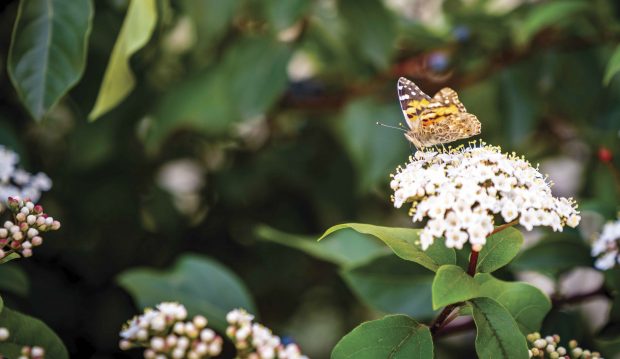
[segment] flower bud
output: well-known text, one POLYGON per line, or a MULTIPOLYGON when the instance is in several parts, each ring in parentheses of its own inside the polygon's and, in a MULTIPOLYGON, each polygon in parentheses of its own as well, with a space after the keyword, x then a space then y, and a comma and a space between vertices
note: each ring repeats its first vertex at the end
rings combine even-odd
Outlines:
POLYGON ((0 341, 4 341, 8 339, 10 334, 8 329, 3 327, 0 327, 0 341))

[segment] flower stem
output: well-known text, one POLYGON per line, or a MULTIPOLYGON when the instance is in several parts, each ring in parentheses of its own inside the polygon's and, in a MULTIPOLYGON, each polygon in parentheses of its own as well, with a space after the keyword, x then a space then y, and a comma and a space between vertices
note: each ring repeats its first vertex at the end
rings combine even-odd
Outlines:
POLYGON ((472 249, 470 256, 468 269, 467 273, 471 276, 473 277, 474 276, 476 272, 478 259, 479 251, 476 251, 472 249))
POLYGON ((509 227, 511 227, 519 223, 519 220, 517 219, 499 226, 494 229, 489 236, 492 235, 493 235, 509 227))

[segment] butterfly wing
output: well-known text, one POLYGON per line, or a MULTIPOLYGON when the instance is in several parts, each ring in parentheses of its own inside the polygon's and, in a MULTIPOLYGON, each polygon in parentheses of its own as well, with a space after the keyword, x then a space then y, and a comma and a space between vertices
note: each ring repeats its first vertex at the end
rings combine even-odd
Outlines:
POLYGON ((453 105, 457 108, 459 112, 467 112, 464 105, 460 101, 457 92, 450 88, 443 88, 435 94, 432 100, 441 104, 445 106, 453 105))
POLYGON ((416 128, 415 126, 418 119, 423 110, 429 105, 432 100, 431 97, 426 94, 417 86, 411 81, 402 77, 398 79, 397 90, 400 104, 408 126, 412 130, 416 128))

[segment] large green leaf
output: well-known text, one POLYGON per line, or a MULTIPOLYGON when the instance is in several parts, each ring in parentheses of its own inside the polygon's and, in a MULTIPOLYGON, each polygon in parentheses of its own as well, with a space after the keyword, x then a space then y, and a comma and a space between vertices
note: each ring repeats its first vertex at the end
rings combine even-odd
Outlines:
POLYGON ((91 0, 21 0, 12 36, 7 66, 9 76, 23 104, 35 119, 40 120, 80 78, 84 71, 88 38, 90 33, 93 10, 91 0))
POLYGON ((196 255, 183 255, 171 270, 162 271, 144 268, 138 269, 132 269, 120 274, 117 282, 130 293, 139 307, 152 307, 163 301, 177 301, 185 305, 191 316, 199 314, 207 316, 212 326, 217 330, 224 331, 227 327, 225 316, 231 310, 237 308, 244 308, 250 312, 255 313, 255 306, 248 291, 238 277, 227 268, 207 257, 196 255))
POLYGON ((518 271, 524 271, 526 270, 535 271, 552 276, 556 276, 561 273, 579 266, 586 267, 591 267, 593 263, 589 247, 580 237, 566 233, 553 234, 543 239, 535 245, 522 252, 510 265, 514 269, 518 271))
POLYGON ((18 266, 10 263, 0 265, 0 292, 7 291, 24 297, 28 295, 29 289, 29 281, 28 277, 24 271, 18 266))
POLYGON ((265 114, 284 92, 288 81, 286 70, 292 48, 265 36, 241 38, 229 47, 223 57, 218 63, 198 74, 194 74, 169 91, 160 102, 154 112, 152 125, 145 141, 152 151, 170 133, 180 128, 190 128, 209 135, 221 135, 228 132, 232 123, 255 118, 265 114), (251 58, 251 66, 247 64, 251 58))
POLYGON ((18 358, 21 354, 21 350, 23 346, 39 346, 44 349, 46 358, 62 359, 69 358, 67 350, 58 336, 43 322, 35 318, 20 313, 5 307, 4 308, 0 299, 0 307, 2 311, 0 314, 0 327, 8 328, 10 335, 7 341, 0 342, 0 352, 4 356, 10 358, 18 358))
POLYGON ((389 246, 395 254, 404 259, 415 262, 431 270, 435 271, 442 265, 456 263, 456 256, 454 250, 445 247, 442 241, 438 240, 424 252, 419 245, 419 230, 417 229, 386 227, 360 223, 348 223, 334 226, 328 229, 319 239, 319 241, 342 229, 349 228, 358 232, 371 235, 379 239, 389 246))
POLYGON ((447 305, 465 301, 472 298, 478 297, 480 288, 477 282, 460 267, 455 265, 444 265, 438 269, 432 284, 432 296, 433 310, 447 305))
POLYGON ((151 37, 157 21, 157 5, 155 0, 143 0, 139 1, 130 1, 126 16, 115 44, 107 67, 102 82, 96 102, 88 117, 92 121, 96 119, 116 106, 132 91, 135 85, 135 78, 131 70, 129 62, 132 55, 145 46, 151 37))
POLYGON ((607 65, 603 82, 606 86, 610 83, 612 79, 620 70, 620 45, 615 48, 615 49, 607 65))
POLYGON ((390 254, 376 258, 369 262, 358 266, 341 270, 341 275, 352 290, 360 299, 374 309, 387 313, 402 313, 421 319, 430 318, 434 313, 431 302, 431 286, 433 281, 434 273, 421 266, 401 259, 390 253, 390 254))
POLYGON ((508 264, 518 253, 523 242, 523 236, 519 230, 512 228, 507 228, 489 237, 479 254, 477 265, 477 272, 490 273, 508 264))
POLYGON ((295 235, 279 231, 270 227, 262 225, 257 228, 257 234, 260 238, 293 248, 300 250, 316 258, 331 262, 342 267, 345 267, 365 262, 382 254, 389 253, 389 249, 380 243, 376 238, 348 229, 342 230, 332 234, 329 240, 321 243, 317 242, 315 237, 295 235))
POLYGON ((190 18, 195 26, 197 39, 193 50, 196 52, 196 59, 210 55, 210 49, 214 48, 220 39, 225 35, 226 31, 231 24, 236 11, 240 4, 240 0, 214 1, 205 1, 183 0, 178 2, 184 14, 190 18))
POLYGON ((401 359, 427 359, 433 357, 433 343, 429 328, 411 318, 404 315, 391 315, 378 320, 366 322, 358 326, 340 340, 333 350, 331 359, 376 359, 380 358, 401 359))
POLYGON ((528 350, 525 338, 521 333, 516 323, 509 312, 506 309, 491 298, 477 298, 469 301, 472 311, 477 330, 475 345, 477 354, 480 359, 494 359, 498 358, 507 359, 521 359, 528 358, 528 350))
POLYGON ((551 303, 548 297, 537 288, 526 283, 520 282, 510 282, 499 280, 488 274, 481 273, 476 275, 475 279, 480 286, 480 296, 492 298, 506 308, 511 314, 517 323, 522 333, 526 335, 540 330, 541 325, 543 320, 551 308, 551 303))

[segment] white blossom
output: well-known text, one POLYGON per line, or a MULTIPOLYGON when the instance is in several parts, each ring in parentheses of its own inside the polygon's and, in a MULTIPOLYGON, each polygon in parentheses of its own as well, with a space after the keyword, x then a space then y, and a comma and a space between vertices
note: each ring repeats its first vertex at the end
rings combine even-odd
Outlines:
POLYGON ((578 225, 580 218, 575 202, 571 199, 554 197, 551 192, 551 185, 540 172, 522 157, 502 153, 499 147, 482 144, 439 152, 427 151, 418 151, 404 167, 399 167, 394 175, 390 185, 394 192, 392 197, 395 207, 400 208, 406 203, 411 203, 410 214, 414 222, 427 221, 420 234, 420 244, 423 249, 427 249, 436 238, 445 237, 447 247, 460 249, 467 242, 480 249, 486 242, 486 238, 493 232, 496 219, 501 219, 506 223, 516 221, 526 229, 531 230, 536 226, 549 226, 555 231, 562 231, 565 225, 573 227, 578 225))
POLYGON ((620 262, 618 243, 620 239, 620 217, 618 220, 611 222, 605 224, 600 235, 596 235, 592 244, 591 255, 597 258, 595 262, 595 267, 601 270, 605 270, 610 269, 620 262))
POLYGON ((19 157, 16 153, 5 147, 0 144, 0 203, 5 202, 8 197, 18 197, 28 199, 35 202, 39 200, 42 192, 50 190, 52 186, 52 181, 47 175, 41 172, 33 175, 23 169, 18 167, 19 157))

